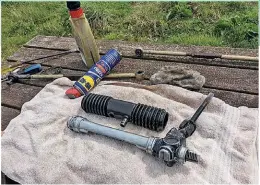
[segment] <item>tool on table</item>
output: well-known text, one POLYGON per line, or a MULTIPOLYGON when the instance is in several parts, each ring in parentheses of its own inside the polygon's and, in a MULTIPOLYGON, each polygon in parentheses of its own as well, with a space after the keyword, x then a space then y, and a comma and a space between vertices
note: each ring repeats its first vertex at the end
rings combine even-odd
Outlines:
POLYGON ((69 18, 72 27, 73 33, 82 58, 85 65, 90 68, 93 65, 98 61, 100 57, 98 49, 93 35, 87 19, 86 18, 82 8, 80 6, 80 2, 78 1, 68 1, 67 4, 67 8, 69 9, 70 19, 69 18))
POLYGON ((99 61, 95 64, 86 72, 84 76, 82 76, 79 80, 74 83, 74 87, 67 90, 65 93, 68 97, 72 99, 77 98, 84 94, 86 95, 89 91, 97 85, 104 77, 106 75, 119 63, 121 59, 121 55, 118 51, 114 49, 110 49, 105 55, 101 57, 99 61))
POLYGON ((16 73, 21 74, 32 74, 30 75, 38 73, 42 71, 42 67, 41 64, 33 64, 28 66, 27 66, 23 69, 20 70, 16 73))
POLYGON ((138 104, 120 100, 107 96, 89 93, 82 99, 81 106, 85 112, 90 113, 121 119, 122 121, 120 125, 124 128, 129 121, 136 125, 156 131, 162 131, 165 127, 167 123, 168 119, 168 113, 163 109, 158 108, 138 103, 138 104))
POLYGON ((104 77, 104 78, 109 79, 124 78, 134 78, 138 80, 150 79, 145 76, 145 71, 140 71, 142 70, 138 71, 135 73, 112 73, 104 77))
MULTIPOLYGON (((66 77, 73 81, 77 80, 83 76, 85 74, 65 74, 61 73, 49 74, 41 74, 41 73, 36 75, 28 74, 20 74, 19 71, 15 71, 11 73, 10 73, 3 78, 2 79, 1 81, 4 82, 4 81, 8 81, 7 84, 10 85, 19 81, 20 80, 42 79, 55 79, 63 77, 66 77)), ((137 72, 135 73, 112 73, 104 77, 104 79, 110 79, 127 78, 135 78, 140 80, 144 79, 143 75, 141 75, 137 72)), ((143 70, 142 72, 141 70, 142 74, 144 74, 143 70)))
POLYGON ((207 97, 191 118, 192 119, 185 120, 180 124, 179 128, 173 128, 168 132, 164 138, 153 137, 149 137, 138 135, 120 130, 105 126, 92 122, 85 118, 77 116, 70 117, 67 123, 68 128, 72 130, 72 131, 84 133, 91 132, 109 137, 130 143, 160 159, 168 166, 171 167, 178 162, 182 164, 187 161, 194 162, 199 162, 199 156, 195 153, 190 150, 186 147, 186 139, 192 135, 196 129, 196 121, 202 112, 208 104, 214 95, 210 92, 207 97))
MULTIPOLYGON (((17 82, 22 79, 24 80, 25 79, 55 79, 60 78, 65 76, 63 74, 43 75, 39 75, 35 74, 37 75, 23 74, 12 73, 8 75, 6 79, 2 80, 2 82, 5 81, 7 81, 7 84, 10 85, 17 82)), ((71 76, 71 78, 75 77, 73 76, 75 75, 71 76)))
POLYGON ((136 56, 138 57, 142 57, 146 54, 158 55, 162 55, 179 56, 187 56, 196 58, 200 58, 213 59, 217 58, 231 60, 241 60, 254 61, 258 61, 258 57, 245 56, 235 55, 223 55, 211 53, 193 53, 181 52, 165 51, 149 50, 145 50, 141 48, 137 48, 135 51, 136 56))
MULTIPOLYGON (((64 76, 65 75, 61 74, 62 70, 62 68, 58 67, 53 67, 43 70, 41 64, 33 64, 23 68, 19 68, 11 72, 10 72, 2 78, 1 79, 2 82, 7 81, 7 84, 10 85, 19 81, 19 80, 38 79, 54 79, 59 78, 64 76)), ((77 79, 75 75, 73 75, 67 74, 66 76, 71 79, 74 80, 78 79, 80 77, 79 75, 77 79)))
POLYGON ((38 72, 42 71, 42 67, 41 64, 31 64, 33 65, 28 65, 23 68, 19 68, 19 67, 14 69, 14 70, 6 74, 1 77, 2 80, 7 78, 9 74, 10 76, 11 72, 13 74, 31 74, 40 73, 38 72))
POLYGON ((32 59, 28 60, 22 60, 14 63, 14 64, 7 66, 9 67, 2 68, 1 73, 2 71, 2 75, 4 75, 8 73, 9 72, 11 72, 16 68, 24 64, 25 63, 27 63, 39 60, 48 58, 57 56, 64 55, 71 53, 77 52, 79 50, 75 49, 71 49, 73 50, 69 50, 65 51, 55 54, 48 55, 32 59))
POLYGON ((32 76, 30 75, 38 73, 42 71, 42 67, 41 64, 31 64, 33 65, 26 66, 26 67, 22 69, 20 68, 18 68, 12 72, 10 72, 2 78, 1 79, 2 83, 4 81, 8 81, 7 84, 9 85, 17 81, 19 80, 17 79, 27 76, 32 76))

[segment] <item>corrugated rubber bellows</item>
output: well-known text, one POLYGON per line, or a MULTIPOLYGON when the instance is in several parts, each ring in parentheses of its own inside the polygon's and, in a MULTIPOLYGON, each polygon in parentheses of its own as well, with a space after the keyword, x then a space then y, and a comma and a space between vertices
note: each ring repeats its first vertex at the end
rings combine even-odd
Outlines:
POLYGON ((101 115, 108 117, 112 117, 117 118, 122 120, 121 126, 125 126, 127 122, 131 122, 136 125, 156 131, 162 131, 165 127, 167 123, 168 119, 168 113, 163 109, 158 108, 138 103, 138 104, 133 103, 112 98, 112 97, 90 93, 84 97, 81 103, 81 107, 85 112, 90 113, 101 115))

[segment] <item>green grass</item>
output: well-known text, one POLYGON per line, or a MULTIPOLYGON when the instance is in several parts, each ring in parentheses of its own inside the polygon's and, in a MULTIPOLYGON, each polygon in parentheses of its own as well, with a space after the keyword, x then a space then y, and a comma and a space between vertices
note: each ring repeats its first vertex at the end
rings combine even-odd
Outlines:
MULTIPOLYGON (((84 9, 93 31, 94 35, 97 39, 107 39, 112 40, 116 39, 123 40, 141 42, 146 42, 171 43, 185 45, 225 46, 231 47, 252 48, 258 48, 258 6, 257 2, 194 2, 190 3, 186 2, 82 2, 81 4, 84 9)), ((2 61, 16 51, 25 43, 37 35, 71 36, 71 30, 68 18, 68 13, 65 2, 1 2, 2 6, 2 61)))

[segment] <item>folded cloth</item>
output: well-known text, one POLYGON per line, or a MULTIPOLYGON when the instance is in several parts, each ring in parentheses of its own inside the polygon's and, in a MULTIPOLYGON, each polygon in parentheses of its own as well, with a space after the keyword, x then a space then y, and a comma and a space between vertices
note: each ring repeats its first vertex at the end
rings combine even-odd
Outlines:
POLYGON ((258 125, 258 109, 243 107, 236 108, 228 105, 218 98, 214 97, 197 121, 197 129, 193 135, 187 139, 187 147, 200 155, 202 161, 198 164, 186 162, 183 166, 178 164, 168 168, 164 163, 138 148, 130 144, 103 136, 91 133, 86 134, 74 132, 67 128, 67 121, 70 116, 77 115, 85 117, 94 122, 141 135, 163 137, 173 127, 178 127, 181 122, 192 115, 207 95, 168 85, 160 85, 146 86, 130 83, 102 81, 92 92, 132 102, 145 104, 166 109, 169 113, 169 119, 165 130, 159 133, 129 123, 125 128, 120 127, 120 120, 83 112, 80 106, 82 98, 70 99, 65 95, 65 91, 74 83, 66 78, 60 78, 47 85, 30 101, 24 104, 20 115, 11 121, 2 137, 2 171, 10 178, 20 183, 60 183, 129 183, 133 184, 140 183, 213 183, 219 184, 230 183, 258 183, 258 165, 256 144, 258 125))

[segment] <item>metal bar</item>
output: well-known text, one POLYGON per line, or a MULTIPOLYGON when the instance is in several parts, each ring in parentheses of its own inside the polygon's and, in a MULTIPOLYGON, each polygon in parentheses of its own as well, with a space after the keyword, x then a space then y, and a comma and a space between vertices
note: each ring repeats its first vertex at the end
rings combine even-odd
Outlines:
POLYGON ((202 53, 190 53, 182 52, 164 51, 148 50, 144 50, 141 48, 139 48, 135 50, 137 56, 141 57, 145 54, 161 55, 178 56, 188 56, 196 58, 207 58, 211 59, 218 58, 232 60, 240 60, 253 61, 258 62, 258 57, 245 56, 235 55, 222 55, 218 54, 202 53))
POLYGON ((237 60, 242 60, 253 61, 257 61, 258 63, 258 57, 243 56, 233 55, 222 55, 221 57, 222 59, 237 60))
POLYGON ((148 79, 149 81, 149 78, 145 76, 145 72, 143 71, 138 71, 135 73, 112 73, 104 77, 104 78, 108 79, 121 78, 136 78, 138 80, 148 79))
POLYGON ((65 76, 62 74, 56 74, 50 75, 52 74, 48 75, 31 75, 30 78, 33 79, 55 79, 60 78, 65 76))
POLYGON ((194 114, 190 120, 190 122, 191 120, 194 124, 198 118, 203 111, 206 107, 214 95, 213 93, 209 93, 205 100, 203 102, 194 114))
POLYGON ((185 52, 178 52, 166 51, 162 51, 148 50, 143 50, 144 55, 145 54, 150 54, 161 55, 165 55, 180 56, 185 56, 188 54, 185 52))
POLYGON ((135 78, 136 77, 135 73, 112 73, 106 76, 104 77, 108 79, 113 78, 135 78))
POLYGON ((68 124, 68 128, 69 128, 74 131, 79 132, 85 133, 90 132, 98 134, 126 142, 135 145, 140 148, 144 150, 148 151, 148 149, 152 147, 153 143, 152 141, 156 138, 151 137, 147 137, 138 135, 124 131, 105 126, 95 123, 90 121, 85 118, 78 116, 72 116, 74 117, 70 117, 67 124, 68 124))

